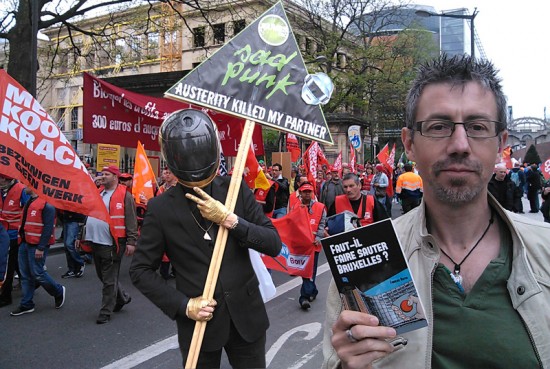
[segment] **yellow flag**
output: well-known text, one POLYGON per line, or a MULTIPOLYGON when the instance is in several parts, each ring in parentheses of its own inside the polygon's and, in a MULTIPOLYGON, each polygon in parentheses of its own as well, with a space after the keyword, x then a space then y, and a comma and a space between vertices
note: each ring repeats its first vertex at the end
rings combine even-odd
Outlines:
POLYGON ((156 183, 156 177, 143 147, 139 140, 138 143, 135 160, 132 193, 136 202, 141 203, 145 202, 154 196, 153 183, 156 183))

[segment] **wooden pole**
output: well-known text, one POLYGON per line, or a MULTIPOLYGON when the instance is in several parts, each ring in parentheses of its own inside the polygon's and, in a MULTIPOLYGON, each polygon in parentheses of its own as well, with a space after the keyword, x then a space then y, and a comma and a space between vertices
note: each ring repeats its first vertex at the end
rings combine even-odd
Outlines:
MULTIPOLYGON (((235 208, 236 202, 240 188, 246 160, 251 143, 255 124, 253 121, 246 120, 231 179, 225 204, 228 210, 232 212, 235 208)), ((202 296, 209 300, 213 298, 217 280, 228 236, 228 230, 224 227, 220 226, 217 235, 214 250, 202 296)), ((196 321, 191 343, 185 366, 185 368, 192 369, 196 368, 206 326, 207 321, 196 321)))

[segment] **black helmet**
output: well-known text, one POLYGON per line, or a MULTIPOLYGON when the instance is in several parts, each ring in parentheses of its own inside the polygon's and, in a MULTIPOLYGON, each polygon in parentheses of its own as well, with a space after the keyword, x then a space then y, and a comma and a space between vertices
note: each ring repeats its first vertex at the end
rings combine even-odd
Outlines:
POLYGON ((166 118, 160 129, 159 139, 161 150, 169 168, 181 184, 187 187, 203 187, 210 183, 217 174, 220 158, 220 145, 216 127, 208 115, 201 111, 192 109, 184 109, 174 112, 166 118))

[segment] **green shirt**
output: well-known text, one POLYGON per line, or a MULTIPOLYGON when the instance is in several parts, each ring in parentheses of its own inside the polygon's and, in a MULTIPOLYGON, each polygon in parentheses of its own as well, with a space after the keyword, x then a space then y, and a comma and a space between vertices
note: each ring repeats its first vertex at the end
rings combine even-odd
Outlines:
POLYGON ((466 295, 460 292, 457 286, 450 277, 450 271, 441 263, 436 268, 433 279, 433 289, 434 331, 432 365, 433 369, 476 368, 488 369, 493 368, 503 369, 540 368, 540 364, 522 319, 512 305, 507 288, 507 280, 510 275, 512 264, 512 243, 510 234, 499 219, 499 225, 502 243, 499 256, 490 262, 470 292, 466 295))

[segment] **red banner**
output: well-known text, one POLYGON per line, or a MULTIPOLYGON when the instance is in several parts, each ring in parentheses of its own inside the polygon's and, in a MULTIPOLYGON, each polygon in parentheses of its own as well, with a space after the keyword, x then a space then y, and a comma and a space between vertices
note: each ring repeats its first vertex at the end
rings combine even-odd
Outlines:
MULTIPOLYGON (((83 73, 84 84, 83 91, 83 141, 92 144, 103 143, 120 145, 124 147, 135 147, 139 140, 147 150, 160 151, 158 139, 160 126, 165 118, 174 111, 187 108, 193 108, 205 111, 217 125, 223 150, 225 156, 236 156, 244 124, 243 119, 232 116, 186 103, 164 98, 157 98, 139 94, 120 88, 87 74, 83 73)), ((256 125, 253 136, 254 149, 257 155, 264 155, 263 139, 260 125, 256 125)))
POLYGON ((31 95, 3 70, 0 70, 0 103, 2 107, 0 115, 0 173, 16 179, 32 189, 40 197, 58 209, 73 211, 94 217, 109 222, 110 217, 97 189, 86 168, 77 155, 70 143, 60 131, 52 119, 31 95))
POLYGON ((277 270, 287 274, 301 276, 305 278, 311 278, 313 272, 314 254, 315 248, 313 244, 314 240, 313 234, 311 230, 307 208, 304 206, 298 206, 283 218, 271 219, 280 236, 283 244, 282 250, 278 256, 274 258, 261 254, 263 261, 267 268, 277 270))

